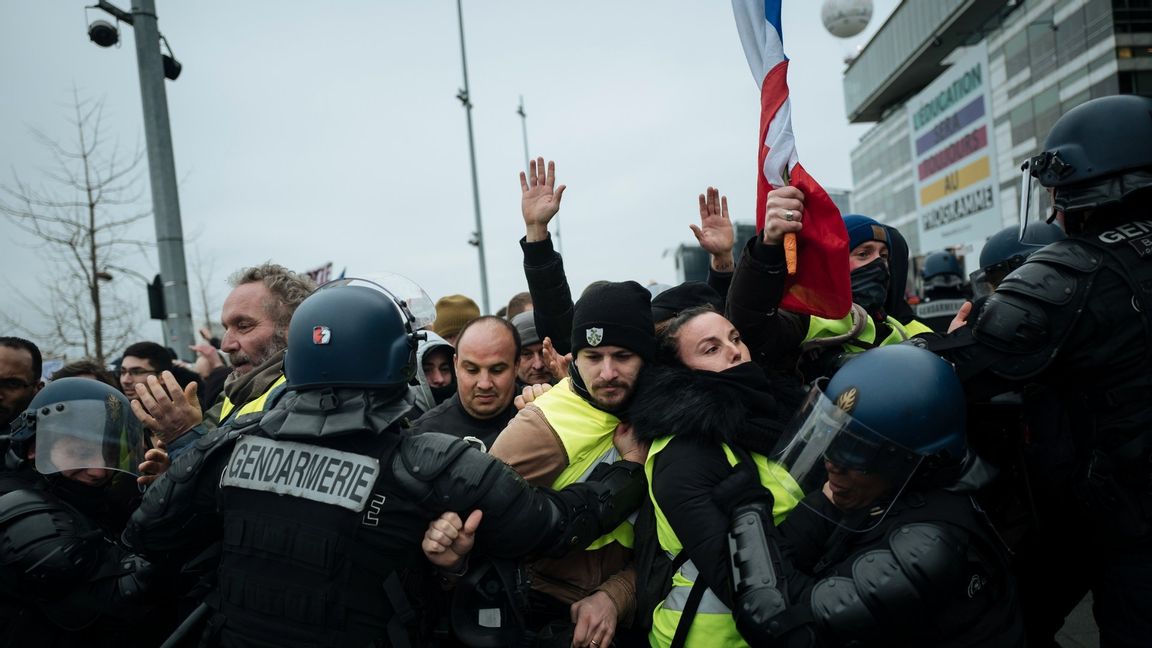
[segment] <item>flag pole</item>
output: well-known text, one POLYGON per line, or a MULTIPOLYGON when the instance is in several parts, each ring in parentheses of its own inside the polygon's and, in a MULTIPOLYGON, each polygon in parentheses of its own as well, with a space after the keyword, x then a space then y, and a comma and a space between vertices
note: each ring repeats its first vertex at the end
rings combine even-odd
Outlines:
MULTIPOLYGON (((787 232, 784 236, 783 243, 786 265, 787 275, 792 276, 796 274, 798 266, 797 259, 797 237, 795 232, 787 232)), ((781 174, 785 184, 790 186, 791 182, 789 170, 786 165, 781 174)))

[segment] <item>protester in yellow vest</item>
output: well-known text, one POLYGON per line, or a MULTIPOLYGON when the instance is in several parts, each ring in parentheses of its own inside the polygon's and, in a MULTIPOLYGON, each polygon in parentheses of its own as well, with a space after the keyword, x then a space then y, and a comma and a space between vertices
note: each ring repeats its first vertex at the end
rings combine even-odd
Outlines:
POLYGON ((744 336, 755 360, 764 366, 779 369, 799 369, 805 382, 831 374, 852 355, 872 348, 936 334, 927 325, 917 321, 903 297, 907 278, 907 249, 897 231, 863 215, 846 215, 844 220, 849 239, 849 262, 854 308, 840 319, 828 319, 777 310, 786 288, 787 275, 782 243, 785 234, 799 231, 803 226, 803 194, 793 186, 771 191, 768 197, 765 226, 761 234, 749 241, 738 264, 728 296, 727 315, 744 336))
MULTIPOLYGON (((621 422, 619 417, 630 402, 641 369, 652 359, 656 347, 649 292, 634 281, 620 283, 596 282, 589 286, 574 306, 572 333, 574 359, 567 378, 519 412, 497 439, 490 452, 510 465, 531 484, 556 489, 587 479, 597 466, 624 459, 643 463, 644 452, 630 435, 614 435, 621 422)), ((534 619, 574 622, 572 645, 608 648, 622 627, 629 625, 635 608, 635 572, 631 566, 632 531, 630 522, 594 542, 588 550, 576 551, 560 559, 536 561, 531 567, 534 619)))
POLYGON ((732 616, 732 582, 728 559, 729 515, 714 499, 714 490, 739 467, 756 471, 762 484, 774 493, 776 521, 782 521, 803 494, 784 472, 767 459, 792 412, 784 403, 793 403, 800 395, 783 393, 787 387, 771 383, 761 368, 750 360, 749 352, 732 323, 707 306, 688 309, 669 321, 658 338, 657 366, 644 373, 629 413, 639 439, 652 442, 645 465, 659 550, 677 568, 669 573, 648 573, 639 575, 643 595, 654 585, 667 594, 651 609, 637 611, 650 617, 649 645, 665 648, 680 634, 679 645, 692 647, 745 646, 732 616), (671 582, 649 584, 647 579, 663 577, 671 582), (694 586, 702 590, 692 597, 694 586))
POLYGON ((175 459, 197 439, 232 417, 265 409, 271 393, 284 383, 283 362, 288 326, 297 306, 316 288, 309 278, 269 262, 259 266, 242 269, 229 279, 234 288, 224 303, 221 315, 225 331, 220 349, 228 354, 233 370, 225 384, 223 395, 212 408, 201 413, 194 384, 182 392, 168 374, 148 378, 146 384, 135 385, 139 400, 133 400, 133 412, 151 432, 167 442, 170 455, 175 459))

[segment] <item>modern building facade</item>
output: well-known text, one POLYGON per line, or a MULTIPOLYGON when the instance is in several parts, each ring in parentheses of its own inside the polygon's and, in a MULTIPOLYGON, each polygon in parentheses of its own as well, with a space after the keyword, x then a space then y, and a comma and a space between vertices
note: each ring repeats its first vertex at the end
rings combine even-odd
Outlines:
MULTIPOLYGON (((915 257, 946 247, 975 259, 987 237, 1019 218, 1021 162, 1038 152, 1049 129, 1061 114, 1088 99, 1119 93, 1152 94, 1152 0, 904 0, 845 71, 844 88, 847 118, 854 123, 875 123, 851 153, 854 187, 852 199, 854 209, 900 229, 915 257)), ((1045 195, 1037 193, 1033 202, 1042 208, 1045 195)))

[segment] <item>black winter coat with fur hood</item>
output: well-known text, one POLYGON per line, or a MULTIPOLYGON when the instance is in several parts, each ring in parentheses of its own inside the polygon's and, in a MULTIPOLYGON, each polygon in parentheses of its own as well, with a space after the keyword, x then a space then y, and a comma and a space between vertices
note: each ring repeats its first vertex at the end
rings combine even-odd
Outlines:
POLYGON ((653 367, 643 373, 630 409, 630 417, 638 438, 649 441, 672 436, 665 448, 652 459, 652 494, 707 586, 727 605, 732 608, 732 589, 727 538, 730 516, 713 501, 712 490, 733 472, 720 443, 738 446, 746 451, 769 454, 778 439, 784 423, 792 413, 789 406, 781 406, 782 400, 790 404, 799 402, 799 394, 784 393, 769 381, 757 364, 748 362, 720 373, 677 368, 653 367))

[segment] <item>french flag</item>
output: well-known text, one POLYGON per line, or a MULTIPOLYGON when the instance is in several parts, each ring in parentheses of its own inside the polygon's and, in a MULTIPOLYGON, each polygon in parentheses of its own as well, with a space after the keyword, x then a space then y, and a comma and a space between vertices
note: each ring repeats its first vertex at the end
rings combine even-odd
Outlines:
POLYGON ((787 290, 779 306, 785 310, 834 319, 843 318, 849 311, 852 303, 848 256, 848 236, 839 211, 826 192, 806 171, 799 162, 791 122, 791 104, 787 82, 788 59, 784 54, 781 21, 781 0, 731 0, 741 42, 754 78, 761 90, 760 138, 756 212, 757 232, 764 228, 767 194, 775 188, 791 183, 805 194, 803 227, 797 237, 797 255, 796 272, 789 277, 787 290))

